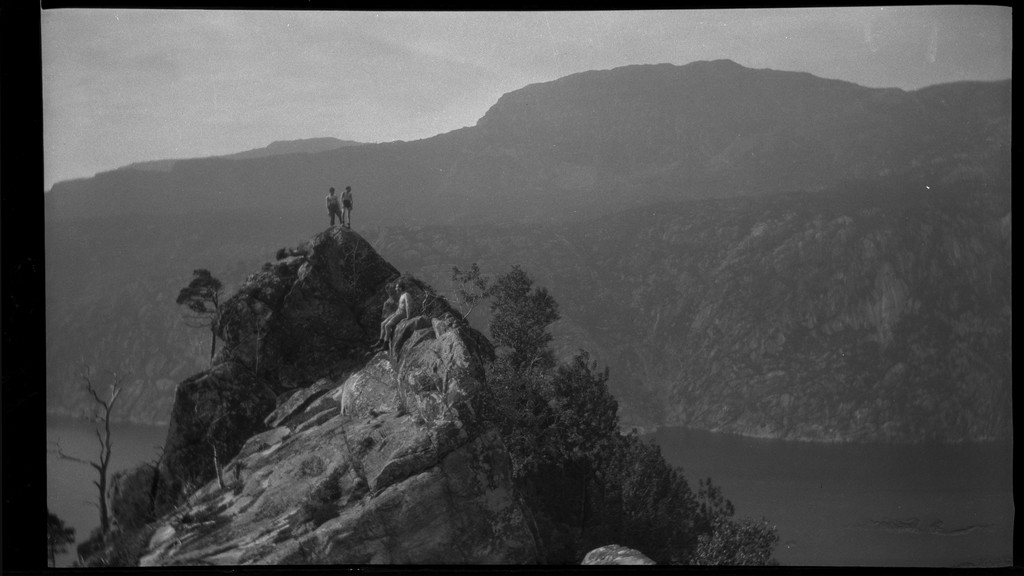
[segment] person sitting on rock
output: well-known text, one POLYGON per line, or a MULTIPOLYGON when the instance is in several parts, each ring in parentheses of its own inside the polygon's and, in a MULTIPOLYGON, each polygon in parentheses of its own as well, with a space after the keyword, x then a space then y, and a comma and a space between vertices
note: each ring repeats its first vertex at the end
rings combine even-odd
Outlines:
MULTIPOLYGON (((389 295, 389 301, 393 301, 394 294, 400 294, 396 310, 382 321, 380 335, 378 341, 374 343, 374 348, 385 348, 389 346, 392 338, 394 329, 398 323, 407 318, 411 317, 410 296, 403 281, 399 280, 395 285, 395 292, 389 295)), ((385 307, 389 306, 386 301, 385 307)))
MULTIPOLYGON (((381 313, 381 318, 384 319, 388 318, 397 311, 398 305, 398 300, 399 296, 395 293, 395 284, 391 283, 385 283, 385 291, 387 295, 387 298, 382 306, 381 313)), ((379 344, 384 341, 384 337, 383 322, 382 323, 381 334, 375 344, 379 344)))

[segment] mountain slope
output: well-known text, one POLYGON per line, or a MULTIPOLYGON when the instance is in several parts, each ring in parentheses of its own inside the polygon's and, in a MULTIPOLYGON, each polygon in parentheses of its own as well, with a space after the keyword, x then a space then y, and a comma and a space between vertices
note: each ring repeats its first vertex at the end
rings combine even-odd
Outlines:
POLYGON ((679 425, 758 436, 811 440, 954 441, 1008 438, 1011 431, 1012 243, 1009 190, 941 186, 915 191, 880 187, 872 189, 784 195, 762 199, 707 200, 638 209, 571 227, 390 230, 370 239, 397 265, 445 287, 451 266, 478 261, 485 272, 497 272, 521 262, 560 303, 564 320, 557 325, 562 355, 584 346, 613 368, 611 383, 628 424, 679 425))
POLYGON ((59 221, 100 215, 163 214, 247 208, 314 213, 328 186, 353 185, 360 217, 383 224, 574 220, 644 203, 708 196, 754 195, 821 189, 846 180, 898 174, 936 181, 997 177, 1009 158, 1010 82, 948 84, 911 92, 868 88, 800 73, 748 69, 726 60, 685 65, 629 66, 612 70, 587 72, 517 90, 502 97, 475 126, 418 141, 348 146, 317 153, 229 160, 216 158, 177 161, 168 172, 117 171, 55 185, 46 198, 48 220, 59 221))
MULTIPOLYGON (((554 326, 559 354, 566 359, 581 346, 612 368, 611 388, 621 403, 625 427, 678 425, 781 438, 903 441, 1004 439, 1009 432, 1012 320, 1012 219, 1008 189, 940 187, 916 191, 876 184, 875 188, 783 195, 758 200, 730 199, 663 204, 569 226, 381 227, 363 233, 376 249, 397 266, 448 292, 451 267, 478 262, 486 273, 500 273, 519 263, 561 304, 563 319, 554 326)), ((97 361, 115 354, 128 342, 139 379, 127 393, 126 411, 143 421, 158 411, 168 418, 170 394, 158 385, 205 366, 209 334, 183 326, 170 291, 153 282, 119 287, 121 305, 104 308, 94 304, 59 315, 47 380, 50 405, 88 403, 82 392, 55 377, 62 365, 71 379, 74 354, 85 340, 97 361)), ((140 231, 125 230, 150 244, 154 260, 181 261, 177 281, 184 286, 194 265, 229 272, 233 253, 175 248, 140 231)), ((239 228, 267 229, 272 219, 239 219, 239 228)), ((479 308, 471 318, 479 329, 487 327, 487 308, 479 308)), ((252 253, 259 253, 257 234, 250 240, 252 253)), ((242 279, 219 274, 231 284, 242 279)), ((208 226, 195 223, 196 234, 208 226)))

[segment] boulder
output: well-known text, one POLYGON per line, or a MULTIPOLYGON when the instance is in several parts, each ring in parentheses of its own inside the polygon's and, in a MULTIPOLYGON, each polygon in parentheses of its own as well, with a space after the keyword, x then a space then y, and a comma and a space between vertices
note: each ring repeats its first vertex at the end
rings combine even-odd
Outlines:
POLYGON ((642 553, 634 549, 618 545, 607 545, 593 550, 587 553, 582 561, 582 565, 654 565, 656 563, 642 553))

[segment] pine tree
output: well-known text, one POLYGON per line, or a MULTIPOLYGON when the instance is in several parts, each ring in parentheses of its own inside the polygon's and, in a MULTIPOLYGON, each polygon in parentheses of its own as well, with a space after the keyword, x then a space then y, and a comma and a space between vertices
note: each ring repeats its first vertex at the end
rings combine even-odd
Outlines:
POLYGON ((490 332, 495 344, 508 348, 507 357, 512 366, 518 369, 532 367, 545 369, 555 367, 554 355, 549 346, 553 339, 548 327, 560 318, 557 303, 545 288, 534 288, 532 278, 517 264, 507 273, 497 278, 490 291, 492 298, 490 332))
POLYGON ((193 327, 208 327, 211 331, 212 338, 211 342, 210 357, 212 362, 216 347, 216 335, 217 323, 220 313, 220 298, 223 286, 221 282, 205 269, 196 269, 193 273, 193 278, 189 285, 181 289, 176 299, 176 303, 187 307, 186 322, 193 327))

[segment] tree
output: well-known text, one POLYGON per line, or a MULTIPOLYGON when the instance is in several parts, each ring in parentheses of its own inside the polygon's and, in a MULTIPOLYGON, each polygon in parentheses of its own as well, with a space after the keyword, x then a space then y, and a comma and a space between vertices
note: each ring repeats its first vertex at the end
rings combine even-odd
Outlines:
POLYGON ((488 385, 481 390, 479 398, 481 416, 496 425, 511 456, 514 477, 520 478, 533 469, 545 458, 545 448, 542 444, 545 432, 555 417, 543 391, 547 386, 544 373, 536 368, 515 368, 506 356, 495 360, 485 367, 488 385))
POLYGON ((752 521, 747 519, 733 520, 724 516, 718 516, 713 519, 710 532, 701 535, 692 561, 696 565, 719 565, 742 566, 774 565, 778 563, 772 558, 779 539, 777 529, 766 520, 752 521))
MULTIPOLYGON (((611 541, 639 549, 659 563, 723 563, 754 564, 770 562, 777 539, 773 526, 730 519, 734 507, 709 480, 699 482, 699 491, 694 493, 680 469, 670 466, 654 443, 643 442, 637 434, 620 434, 616 401, 608 390, 609 369, 600 370, 584 350, 567 363, 556 366, 548 326, 559 318, 557 304, 543 288, 534 288, 531 278, 516 265, 510 272, 497 278, 490 291, 493 316, 490 328, 493 341, 506 349, 485 367, 487 384, 478 397, 480 414, 495 424, 511 455, 514 479, 533 511, 549 562, 578 562, 584 552, 611 541)), ((462 277, 472 278, 473 269, 462 277)))
POLYGON ((711 478, 698 480, 698 487, 697 498, 699 505, 696 517, 699 530, 703 532, 710 532, 716 518, 728 518, 734 515, 734 507, 730 500, 724 498, 719 487, 714 485, 711 478))
POLYGON ((122 390, 123 374, 115 371, 110 371, 111 381, 106 399, 102 398, 92 380, 89 369, 83 369, 80 376, 84 381, 86 390, 90 395, 97 406, 89 419, 98 426, 94 429, 100 448, 98 461, 91 461, 64 453, 58 441, 53 443, 52 450, 59 458, 93 467, 98 472, 98 480, 93 482, 98 489, 98 506, 100 517, 100 527, 101 533, 105 534, 110 530, 107 501, 107 483, 108 469, 112 452, 111 432, 110 427, 114 406, 122 390))
POLYGON ((48 561, 50 567, 56 567, 56 555, 66 552, 68 545, 73 544, 75 540, 75 528, 66 526, 63 520, 56 515, 50 512, 47 507, 48 561))
POLYGON ((558 450, 558 457, 563 459, 580 460, 591 458, 603 449, 609 437, 618 434, 617 402, 608 390, 609 369, 599 370, 596 362, 592 362, 588 352, 580 349, 570 362, 557 367, 553 375, 548 402, 554 412, 554 420, 548 434, 558 440, 549 444, 558 450))
POLYGON ((735 512, 733 504, 721 494, 720 488, 712 484, 712 480, 708 478, 699 480, 697 498, 699 505, 696 515, 697 528, 700 535, 690 563, 698 565, 741 565, 746 566, 774 564, 773 555, 779 540, 777 529, 766 520, 754 521, 746 519, 736 520, 732 518, 735 512))
POLYGON ((460 270, 457 266, 453 266, 451 280, 457 283, 455 290, 455 300, 462 314, 463 320, 466 320, 480 302, 490 296, 492 285, 488 278, 481 276, 478 264, 474 262, 467 271, 460 270))
POLYGON ((121 532, 138 530, 158 517, 158 510, 162 511, 168 501, 165 497, 161 502, 161 465, 164 453, 163 447, 155 447, 157 451, 156 458, 131 469, 116 472, 111 476, 110 509, 112 523, 116 524, 121 532))
POLYGON ((176 300, 176 304, 185 306, 188 311, 185 317, 187 324, 192 327, 210 328, 212 336, 210 354, 211 362, 216 348, 216 331, 220 310, 220 298, 223 286, 221 282, 205 269, 196 269, 193 273, 193 278, 189 285, 181 289, 176 300))
POLYGON ((554 355, 549 345, 553 339, 548 327, 560 318, 557 303, 545 288, 534 288, 532 278, 517 264, 510 271, 496 279, 490 292, 492 298, 490 332, 495 344, 509 348, 508 359, 514 368, 533 366, 545 369, 555 366, 554 355))
POLYGON ((581 350, 569 363, 545 371, 534 367, 516 369, 505 357, 488 366, 488 390, 491 394, 491 408, 487 413, 505 434, 515 470, 522 473, 539 464, 547 464, 573 468, 579 475, 581 493, 586 489, 589 477, 596 469, 595 460, 600 453, 607 449, 610 439, 618 433, 617 403, 607 388, 608 370, 599 371, 586 352, 581 350))

